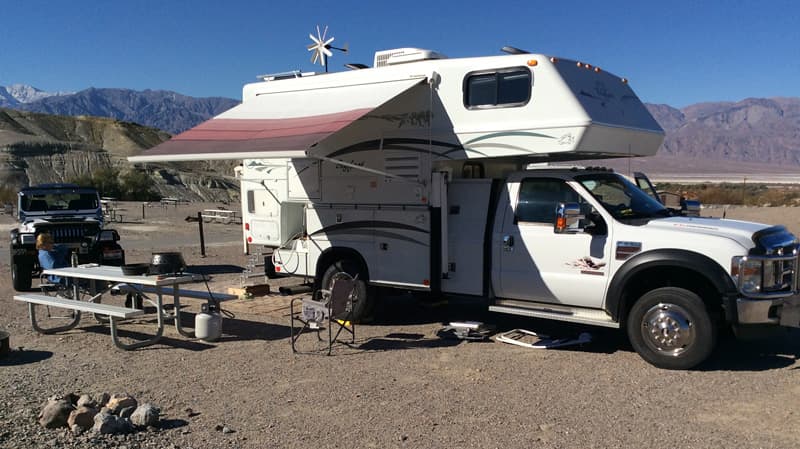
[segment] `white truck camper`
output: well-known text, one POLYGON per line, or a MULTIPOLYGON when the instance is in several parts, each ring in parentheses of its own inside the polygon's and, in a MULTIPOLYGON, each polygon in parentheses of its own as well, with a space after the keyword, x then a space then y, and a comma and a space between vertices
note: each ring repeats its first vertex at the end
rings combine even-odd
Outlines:
POLYGON ((244 86, 242 104, 130 160, 136 162, 240 158, 244 248, 274 247, 272 261, 276 274, 313 277, 317 286, 325 289, 337 275, 357 278, 356 317, 365 318, 371 313, 378 287, 485 298, 491 311, 625 329, 635 350, 647 361, 662 368, 687 369, 711 355, 721 323, 742 331, 757 327, 800 326, 797 272, 798 241, 786 228, 731 220, 689 217, 664 207, 622 176, 605 169, 531 168, 534 163, 654 155, 665 134, 623 78, 586 63, 535 54, 449 59, 433 51, 402 49, 376 53, 376 67, 314 75, 295 72, 273 76, 244 86))

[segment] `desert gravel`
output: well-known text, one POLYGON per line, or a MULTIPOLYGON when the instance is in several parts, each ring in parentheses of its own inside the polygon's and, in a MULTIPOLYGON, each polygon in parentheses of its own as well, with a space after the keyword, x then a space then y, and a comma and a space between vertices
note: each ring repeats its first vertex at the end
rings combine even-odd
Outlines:
MULTIPOLYGON (((714 357, 695 371, 664 371, 646 364, 632 351, 621 332, 487 314, 479 304, 452 301, 446 304, 422 304, 409 297, 385 298, 374 323, 358 326, 355 345, 337 345, 331 358, 320 354, 292 355, 289 342, 288 297, 274 296, 225 302, 224 307, 236 316, 224 319, 222 340, 212 343, 188 340, 168 326, 161 344, 125 353, 113 347, 106 327, 86 317, 75 330, 54 335, 37 335, 28 324, 26 305, 13 301, 8 262, 4 256, 0 265, 0 328, 10 332, 12 353, 0 359, 0 448, 328 448, 642 448, 661 447, 796 448, 800 443, 800 331, 786 332, 766 340, 743 343, 724 337, 714 357), (35 418, 49 395, 72 393, 126 392, 162 408, 162 425, 159 429, 112 437, 43 429, 35 418), (563 350, 532 350, 494 342, 464 342, 437 337, 443 323, 459 319, 476 319, 496 324, 500 330, 519 327, 566 336, 589 330, 594 342, 563 350)), ((215 269, 210 287, 218 292, 240 283, 234 268, 246 265, 238 225, 206 224, 207 257, 201 258, 197 246, 197 224, 182 220, 206 205, 191 205, 167 210, 150 209, 144 221, 135 213, 114 227, 120 229, 129 262, 146 262, 153 250, 180 250, 190 265, 215 269)), ((800 231, 800 210, 792 208, 728 210, 728 215, 788 224, 794 232, 800 231)), ((132 335, 149 332, 154 322, 143 320, 122 326, 132 335)), ((201 302, 188 300, 184 319, 189 325, 201 302)), ((299 340, 308 350, 318 348, 312 334, 299 340)), ((8 239, 1 239, 0 251, 8 255, 8 239)), ((3 215, 0 223, 10 228, 13 220, 3 215)))

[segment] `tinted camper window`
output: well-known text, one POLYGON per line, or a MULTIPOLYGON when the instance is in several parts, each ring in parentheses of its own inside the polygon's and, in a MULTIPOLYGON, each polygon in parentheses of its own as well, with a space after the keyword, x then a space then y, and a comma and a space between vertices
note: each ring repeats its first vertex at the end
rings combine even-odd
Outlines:
POLYGON ((524 105, 530 100, 531 94, 532 76, 530 71, 526 68, 515 68, 507 70, 468 74, 465 80, 464 97, 464 105, 470 109, 475 108, 510 107, 524 105))
POLYGON ((251 190, 247 190, 247 209, 249 213, 255 213, 255 191, 251 190))

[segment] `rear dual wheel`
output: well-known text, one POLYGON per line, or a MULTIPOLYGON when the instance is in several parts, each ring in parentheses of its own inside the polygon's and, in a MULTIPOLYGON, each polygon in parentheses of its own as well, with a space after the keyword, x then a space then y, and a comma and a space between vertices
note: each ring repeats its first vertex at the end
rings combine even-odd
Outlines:
POLYGON ((352 321, 356 323, 365 323, 371 321, 375 302, 371 294, 371 290, 368 285, 366 271, 361 264, 351 259, 341 259, 330 264, 323 274, 320 283, 320 288, 329 291, 335 279, 355 279, 354 295, 353 302, 352 321))

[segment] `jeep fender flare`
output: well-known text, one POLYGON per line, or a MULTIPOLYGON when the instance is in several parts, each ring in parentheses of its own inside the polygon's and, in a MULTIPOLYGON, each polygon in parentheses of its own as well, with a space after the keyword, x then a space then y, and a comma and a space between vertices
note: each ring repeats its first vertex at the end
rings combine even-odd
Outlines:
MULTIPOLYGON (((607 293, 605 304, 605 309, 615 321, 620 321, 623 317, 630 304, 626 303, 626 289, 639 274, 654 268, 677 268, 692 271, 706 279, 720 295, 725 305, 730 306, 731 301, 735 301, 738 291, 728 272, 715 261, 705 255, 687 250, 669 249, 659 249, 638 254, 626 261, 617 271, 611 281, 607 293)), ((732 310, 729 306, 726 310, 732 310)))

